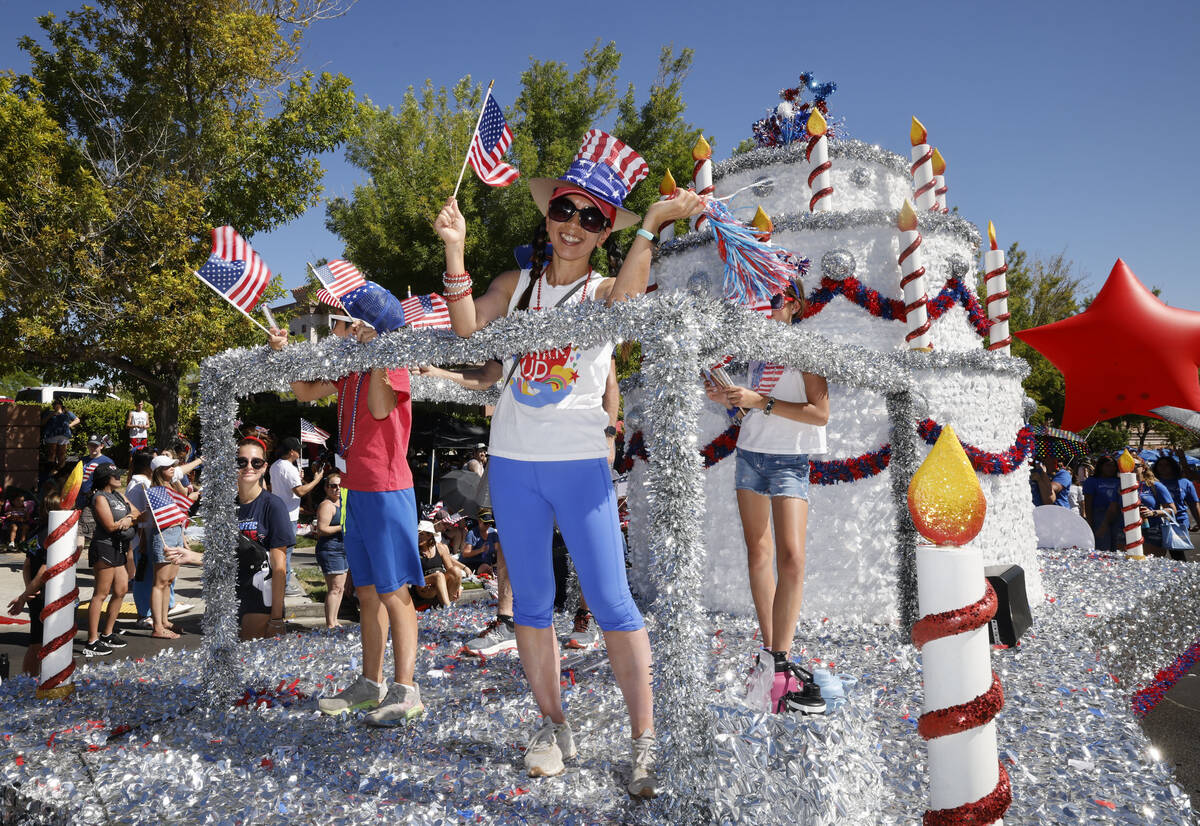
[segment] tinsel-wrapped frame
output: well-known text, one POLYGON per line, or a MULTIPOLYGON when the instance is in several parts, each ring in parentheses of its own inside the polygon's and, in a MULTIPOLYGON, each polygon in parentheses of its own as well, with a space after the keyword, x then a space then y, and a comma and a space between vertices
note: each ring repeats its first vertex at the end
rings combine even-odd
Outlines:
MULTIPOLYGON (((644 345, 638 426, 648 435, 650 489, 646 494, 655 529, 645 554, 655 560, 648 573, 655 598, 649 609, 660 619, 655 641, 657 712, 662 776, 672 791, 670 805, 679 822, 706 822, 714 752, 714 725, 705 680, 709 656, 700 601, 705 562, 701 531, 704 493, 697 434, 701 400, 700 370, 726 354, 787 364, 848 386, 865 386, 885 395, 893 433, 892 490, 898 512, 899 603, 905 627, 915 620, 916 592, 913 558, 916 538, 904 504, 907 484, 917 464, 915 423, 923 411, 914 372, 933 368, 1026 374, 1024 361, 979 350, 962 353, 881 352, 830 342, 797 326, 785 328, 737 306, 691 295, 669 294, 607 306, 591 303, 501 318, 466 340, 448 332, 403 330, 385 335, 366 345, 330 337, 319 342, 292 345, 277 353, 266 347, 230 350, 204 360, 200 385, 200 410, 207 482, 203 506, 208 552, 204 555, 206 692, 212 706, 226 707, 240 688, 235 574, 236 521, 235 420, 238 399, 254 392, 288 390, 291 380, 334 380, 348 373, 378 367, 468 363, 570 345, 585 347, 608 341, 638 340, 644 345)), ((413 399, 474 404, 493 402, 496 394, 471 392, 441 380, 413 377, 413 399)))

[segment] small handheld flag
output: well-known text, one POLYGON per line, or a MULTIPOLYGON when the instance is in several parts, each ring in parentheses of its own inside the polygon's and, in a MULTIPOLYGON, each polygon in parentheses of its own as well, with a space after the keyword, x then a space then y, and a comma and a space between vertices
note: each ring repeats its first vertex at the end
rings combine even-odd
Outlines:
MULTIPOLYGON (((187 522, 187 509, 183 508, 173 492, 164 486, 159 485, 147 488, 146 495, 156 524, 160 531, 187 522)), ((190 508, 190 499, 188 503, 190 508)))
POLYGON ((300 423, 301 441, 305 443, 319 444, 325 446, 330 435, 329 433, 316 426, 304 418, 300 418, 300 423))
POLYGON ((351 262, 338 259, 313 269, 319 279, 333 297, 339 300, 348 293, 365 284, 366 280, 362 274, 351 262))
POLYGON ((441 329, 451 329, 451 323, 447 304, 442 296, 435 293, 411 297, 400 302, 403 310, 406 323, 414 329, 428 328, 441 329))
POLYGON ((213 247, 209 258, 195 274, 216 293, 224 298, 250 320, 266 332, 265 328, 249 315, 261 297, 271 279, 271 272, 262 259, 240 235, 230 226, 223 226, 212 230, 213 247))
POLYGON ((491 94, 494 80, 489 85, 476 127, 454 191, 456 197, 467 163, 471 165, 481 181, 490 186, 508 186, 519 178, 519 171, 501 159, 512 143, 513 136, 500 107, 491 94))

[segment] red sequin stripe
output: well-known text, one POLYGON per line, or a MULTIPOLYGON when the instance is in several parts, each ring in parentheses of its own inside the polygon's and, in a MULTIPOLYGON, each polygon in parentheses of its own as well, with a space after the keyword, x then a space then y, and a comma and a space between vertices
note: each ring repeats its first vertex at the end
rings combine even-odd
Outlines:
POLYGON ((79 589, 76 587, 56 600, 44 606, 40 613, 40 618, 43 622, 52 614, 74 601, 79 596, 79 589))
MULTIPOLYGON (((911 165, 910 172, 915 178, 916 171, 918 167, 925 163, 931 163, 933 149, 929 148, 925 154, 911 165)), ((914 192, 914 200, 918 200, 924 194, 928 192, 936 186, 936 178, 931 176, 931 180, 914 192)))
MULTIPOLYGON (((922 243, 923 239, 919 232, 913 242, 899 254, 898 263, 901 267, 907 259, 911 256, 922 243)), ((925 271, 924 267, 920 267, 907 275, 903 276, 901 282, 901 288, 915 278, 923 275, 925 271)))
POLYGON ((38 689, 44 691, 54 688, 67 680, 73 673, 76 667, 73 659, 70 663, 59 672, 38 685, 38 689))
MULTIPOLYGON (((78 560, 82 549, 78 548, 71 556, 64 559, 47 569, 44 576, 44 582, 60 574, 64 571, 74 566, 78 560)), ((47 546, 52 545, 48 536, 47 546)))
MULTIPOLYGON (((931 327, 931 320, 927 318, 925 323, 919 327, 907 333, 905 337, 905 342, 910 342, 914 339, 923 335, 929 331, 931 327)), ((926 296, 921 299, 905 307, 906 317, 908 311, 916 307, 926 304, 926 296)))
POLYGON ((993 670, 993 679, 990 688, 982 694, 966 702, 945 708, 934 710, 921 715, 918 724, 918 732, 922 738, 928 740, 955 734, 984 725, 992 720, 1004 705, 1004 692, 999 678, 993 670))
POLYGON ((983 826, 994 823, 1001 819, 1011 804, 1012 798, 1010 779, 1002 763, 998 767, 999 778, 996 787, 987 795, 979 800, 950 809, 928 810, 923 814, 923 826, 983 826))
POLYGON ((924 616, 914 624, 912 631, 912 641, 919 650, 928 642, 948 636, 967 632, 983 627, 995 616, 998 604, 996 594, 990 583, 985 580, 985 592, 979 600, 969 605, 941 613, 924 616))
POLYGON ((944 214, 948 214, 949 210, 945 204, 944 197, 948 191, 948 186, 943 186, 934 190, 938 199, 938 202, 942 204, 941 211, 944 214))
MULTIPOLYGON (((81 511, 77 510, 72 510, 66 520, 47 536, 44 547, 48 548, 60 539, 76 525, 80 517, 81 511)), ((48 571, 46 578, 53 576, 48 571)))
MULTIPOLYGON (((814 193, 810 200, 810 212, 815 212, 815 205, 823 198, 831 196, 834 191, 832 187, 826 187, 814 193)), ((822 171, 832 166, 829 161, 817 168, 817 172, 822 171)))

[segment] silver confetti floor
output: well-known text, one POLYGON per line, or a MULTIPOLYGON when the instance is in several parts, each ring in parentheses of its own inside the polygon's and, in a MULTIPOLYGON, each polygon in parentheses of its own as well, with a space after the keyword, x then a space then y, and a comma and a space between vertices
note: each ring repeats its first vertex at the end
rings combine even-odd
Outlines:
MULTIPOLYGON (((470 606, 422 614, 418 674, 428 713, 412 726, 389 730, 368 730, 357 717, 325 718, 315 711, 315 698, 347 684, 359 667, 356 629, 305 633, 243 646, 252 689, 272 694, 292 683, 307 699, 211 712, 200 707, 199 652, 170 651, 148 660, 81 665, 74 699, 64 703, 35 702, 30 679, 16 678, 0 687, 0 821, 7 823, 525 823, 675 823, 670 776, 658 801, 631 800, 623 791, 629 751, 627 719, 603 651, 571 652, 564 660, 564 698, 581 752, 560 778, 530 780, 523 773, 520 747, 537 717, 513 653, 481 661, 456 656, 461 643, 486 622, 488 608, 470 606)), ((993 654, 1008 700, 998 720, 1001 755, 1012 778, 1014 801, 1005 823, 1196 823, 1193 810, 1131 713, 1130 695, 1200 637, 1195 608, 1200 592, 1200 567, 1158 560, 1132 564, 1112 555, 1067 551, 1041 554, 1048 595, 1021 647, 993 654)), ((823 717, 793 718, 752 713, 738 700, 754 647, 751 619, 710 616, 711 661, 683 671, 709 684, 715 720, 712 795, 701 807, 706 823, 918 823, 925 805, 924 746, 915 732, 921 697, 919 656, 894 627, 803 620, 796 658, 859 678, 846 705, 823 717)))

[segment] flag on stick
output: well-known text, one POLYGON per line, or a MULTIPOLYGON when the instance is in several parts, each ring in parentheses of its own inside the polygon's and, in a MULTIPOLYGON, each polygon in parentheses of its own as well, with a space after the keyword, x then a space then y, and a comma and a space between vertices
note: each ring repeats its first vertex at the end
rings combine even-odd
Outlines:
POLYGON ((519 178, 518 170, 501 159, 512 143, 513 136, 500 107, 491 94, 494 80, 489 85, 476 127, 454 191, 456 197, 467 163, 471 165, 481 181, 490 186, 508 186, 519 178))
POLYGON ((313 269, 332 297, 339 299, 357 288, 366 284, 366 280, 360 271, 350 262, 338 259, 313 269))
POLYGON ((318 444, 325 446, 330 435, 329 433, 316 426, 304 418, 300 418, 300 423, 301 441, 307 443, 318 444))
POLYGON ((451 323, 447 304, 442 296, 435 293, 411 297, 400 302, 403 310, 406 323, 414 329, 428 328, 443 329, 451 329, 451 323))
POLYGON ((323 287, 318 290, 316 294, 318 301, 323 304, 345 310, 342 304, 341 301, 326 289, 323 287))
POLYGON ((209 258, 195 274, 206 284, 225 299, 265 332, 265 328, 249 315, 261 297, 271 279, 271 272, 262 259, 240 235, 229 225, 212 229, 213 248, 209 258))
MULTIPOLYGON (((146 492, 147 500, 150 505, 154 520, 160 531, 186 522, 188 510, 177 500, 175 493, 163 485, 149 487, 146 492)), ((187 505, 190 509, 190 499, 187 505)), ((183 499, 188 499, 180 495, 183 499)))

